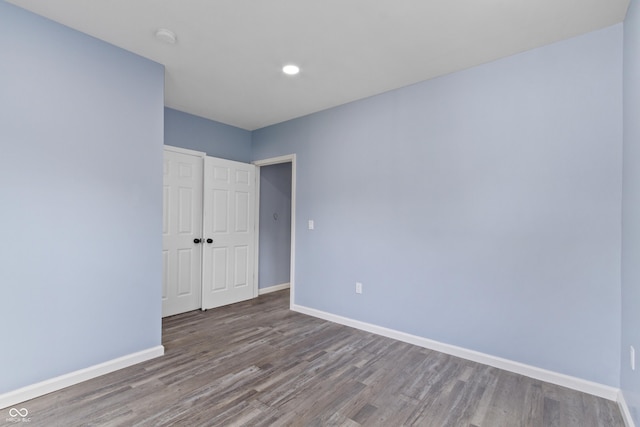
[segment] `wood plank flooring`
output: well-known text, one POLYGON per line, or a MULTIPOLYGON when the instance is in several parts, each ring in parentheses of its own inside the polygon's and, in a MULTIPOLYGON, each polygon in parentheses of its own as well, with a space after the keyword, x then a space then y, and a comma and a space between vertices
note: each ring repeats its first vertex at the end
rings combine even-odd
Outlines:
MULTIPOLYGON (((289 311, 289 294, 287 290, 261 296, 257 299, 205 312, 193 311, 163 320, 163 342, 166 352, 165 356, 85 382, 15 406, 29 409, 30 426, 362 426, 442 426, 487 427, 510 426, 615 427, 624 425, 616 403, 540 381, 289 311)), ((9 425, 28 425, 9 422, 7 409, 0 411, 0 422, 9 425)))

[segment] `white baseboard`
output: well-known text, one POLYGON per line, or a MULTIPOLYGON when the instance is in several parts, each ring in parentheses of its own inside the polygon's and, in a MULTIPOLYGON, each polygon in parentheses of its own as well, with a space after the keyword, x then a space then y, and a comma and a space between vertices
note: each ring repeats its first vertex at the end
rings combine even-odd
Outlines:
POLYGON ((102 363, 53 378, 12 391, 0 395, 0 409, 2 409, 67 387, 90 379, 158 357, 164 355, 164 347, 160 345, 155 347, 121 357, 102 363))
POLYGON ((617 402, 626 426, 627 427, 635 427, 635 424, 631 415, 630 411, 623 394, 622 391, 619 391, 617 399, 617 402))
POLYGON ((528 365, 479 352, 417 336, 375 325, 351 319, 299 305, 292 305, 291 310, 347 326, 440 352, 494 367, 583 392, 613 401, 617 401, 619 389, 609 386, 528 365))
POLYGON ((259 289, 259 295, 261 295, 286 289, 290 289, 290 283, 285 283, 281 284, 259 289))

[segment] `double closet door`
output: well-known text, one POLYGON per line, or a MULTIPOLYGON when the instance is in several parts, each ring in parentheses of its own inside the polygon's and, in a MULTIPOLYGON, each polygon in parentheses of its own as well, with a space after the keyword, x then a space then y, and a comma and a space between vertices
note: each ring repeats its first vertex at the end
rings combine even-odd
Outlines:
POLYGON ((201 153, 166 146, 164 154, 163 211, 163 276, 162 313, 163 317, 197 309, 208 309, 253 298, 258 294, 254 276, 255 262, 255 166, 248 164, 205 156, 201 153))

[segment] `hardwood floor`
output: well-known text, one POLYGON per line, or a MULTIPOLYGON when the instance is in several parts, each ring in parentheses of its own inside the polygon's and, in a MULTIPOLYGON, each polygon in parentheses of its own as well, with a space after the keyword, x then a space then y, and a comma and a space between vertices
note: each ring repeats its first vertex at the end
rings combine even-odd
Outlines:
MULTIPOLYGON (((205 312, 193 311, 163 320, 163 341, 166 351, 165 356, 85 382, 15 406, 29 409, 30 426, 302 426, 450 426, 481 427, 514 426, 624 426, 616 403, 540 381, 289 311, 287 290, 261 296, 257 299, 205 312)), ((6 422, 7 410, 0 412, 0 422, 6 422)))

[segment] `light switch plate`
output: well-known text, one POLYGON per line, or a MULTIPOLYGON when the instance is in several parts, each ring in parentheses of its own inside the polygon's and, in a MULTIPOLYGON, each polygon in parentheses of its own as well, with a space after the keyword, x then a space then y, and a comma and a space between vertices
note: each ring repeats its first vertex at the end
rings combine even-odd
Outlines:
POLYGON ((357 294, 362 294, 363 290, 362 287, 362 283, 360 282, 356 282, 356 285, 355 290, 357 294))
POLYGON ((308 229, 310 230, 314 230, 314 220, 308 220, 308 229))

